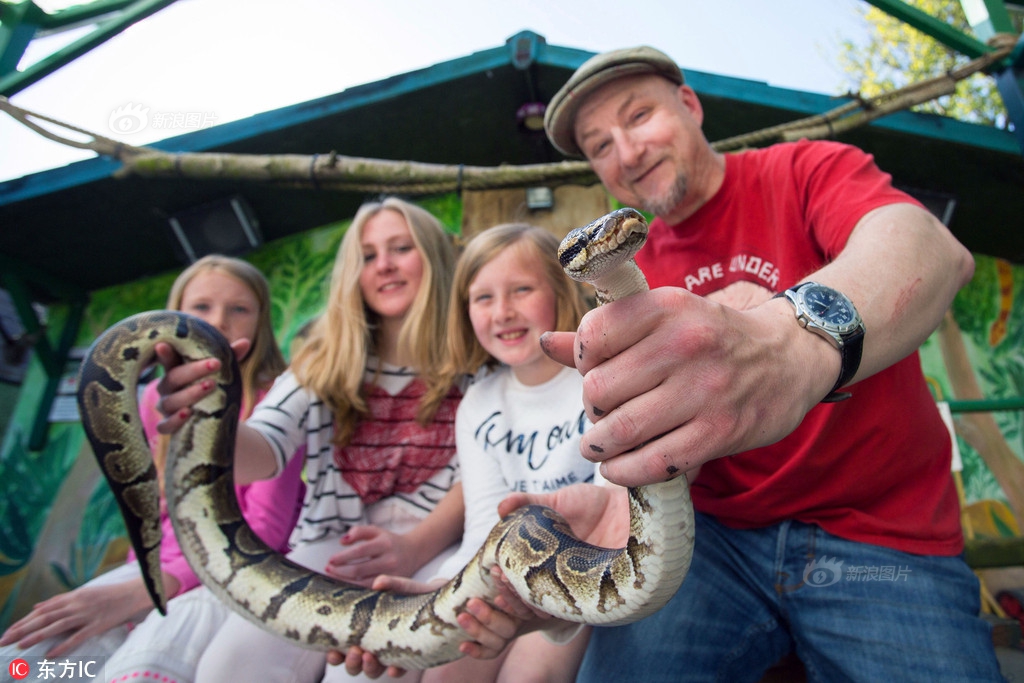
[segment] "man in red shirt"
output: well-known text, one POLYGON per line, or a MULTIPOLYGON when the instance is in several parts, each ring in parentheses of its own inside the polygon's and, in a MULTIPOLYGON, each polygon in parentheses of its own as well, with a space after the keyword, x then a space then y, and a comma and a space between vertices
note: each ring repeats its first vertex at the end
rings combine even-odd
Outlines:
MULTIPOLYGON (((987 624, 979 618, 978 582, 960 557, 963 544, 950 468, 950 440, 922 376, 916 350, 938 324, 956 293, 973 275, 973 258, 945 227, 912 198, 895 189, 866 153, 845 144, 803 141, 727 155, 715 153, 702 133, 702 105, 673 60, 644 46, 600 54, 583 64, 549 104, 545 124, 551 142, 567 155, 585 157, 610 192, 622 203, 657 215, 638 259, 652 290, 589 312, 577 332, 545 335, 548 353, 586 374, 584 401, 594 426, 583 438, 582 450, 612 483, 638 486, 689 473, 697 515, 695 552, 689 575, 673 600, 658 613, 634 625, 595 629, 579 680, 756 680, 780 658, 795 651, 813 680, 1001 680, 987 624)), ((624 501, 614 493, 576 488, 539 500, 562 510, 585 529, 599 516, 624 523, 624 501)), ((613 524, 599 524, 590 541, 614 539, 613 524)), ((503 513, 525 498, 505 503, 503 513)))

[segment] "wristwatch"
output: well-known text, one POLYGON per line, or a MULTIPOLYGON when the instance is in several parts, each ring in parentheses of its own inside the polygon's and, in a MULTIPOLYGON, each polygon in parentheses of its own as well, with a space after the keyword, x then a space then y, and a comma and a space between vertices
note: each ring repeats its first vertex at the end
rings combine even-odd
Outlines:
POLYGON ((838 290, 813 282, 804 282, 777 294, 775 298, 784 297, 793 304, 800 325, 831 342, 841 352, 841 369, 839 377, 829 394, 823 399, 823 403, 839 402, 850 397, 851 393, 837 391, 856 374, 861 361, 865 328, 861 318, 850 299, 838 290))

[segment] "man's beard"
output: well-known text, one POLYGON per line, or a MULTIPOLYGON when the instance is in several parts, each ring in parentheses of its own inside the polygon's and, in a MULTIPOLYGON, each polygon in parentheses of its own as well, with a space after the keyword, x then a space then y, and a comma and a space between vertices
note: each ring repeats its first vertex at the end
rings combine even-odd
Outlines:
POLYGON ((687 194, 688 188, 687 178, 684 175, 678 174, 671 188, 661 197, 651 198, 641 197, 641 206, 647 212, 657 216, 663 216, 672 213, 682 202, 687 194))

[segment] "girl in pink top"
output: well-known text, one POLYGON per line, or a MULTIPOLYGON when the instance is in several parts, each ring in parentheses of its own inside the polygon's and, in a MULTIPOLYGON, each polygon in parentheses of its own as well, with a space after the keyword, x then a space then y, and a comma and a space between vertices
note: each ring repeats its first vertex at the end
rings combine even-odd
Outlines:
MULTIPOLYGON (((167 595, 171 597, 166 618, 154 611, 133 556, 123 565, 69 592, 45 600, 7 630, 0 639, 4 654, 56 657, 77 653, 92 656, 110 656, 104 670, 108 681, 135 673, 174 680, 191 680, 197 659, 227 612, 205 589, 192 591, 200 583, 182 555, 165 508, 162 512, 161 570, 167 595)), ((187 312, 212 324, 231 342, 248 339, 248 351, 239 357, 243 384, 243 417, 247 416, 286 365, 271 328, 269 287, 263 275, 249 263, 238 259, 212 255, 195 262, 177 278, 168 297, 167 308, 187 312)), ((250 526, 271 546, 285 552, 305 492, 301 476, 303 458, 294 458, 291 465, 277 478, 236 487, 239 504, 250 526)), ((159 397, 155 381, 145 388, 140 404, 142 422, 162 480, 167 450, 167 437, 157 434, 155 426, 162 417, 156 409, 159 397)))

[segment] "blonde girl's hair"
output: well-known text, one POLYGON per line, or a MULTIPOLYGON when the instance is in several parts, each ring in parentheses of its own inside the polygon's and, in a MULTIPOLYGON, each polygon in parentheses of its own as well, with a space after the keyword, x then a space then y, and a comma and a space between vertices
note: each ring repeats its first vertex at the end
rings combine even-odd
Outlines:
POLYGON ((334 264, 326 309, 310 330, 309 337, 293 359, 292 367, 300 384, 314 392, 332 410, 335 420, 334 443, 339 446, 348 445, 359 419, 369 414, 362 381, 370 357, 377 350, 380 317, 365 305, 359 282, 364 263, 361 238, 364 225, 381 211, 394 211, 403 217, 423 261, 423 272, 420 287, 399 332, 398 348, 403 357, 411 359, 412 367, 427 386, 427 393, 417 409, 417 421, 422 425, 429 423, 451 386, 437 387, 444 355, 442 345, 455 253, 453 242, 437 219, 421 207, 395 197, 389 197, 381 201, 362 204, 341 242, 334 264))
MULTIPOLYGON (((210 254, 201 258, 182 271, 175 280, 168 295, 166 309, 180 310, 184 291, 189 283, 197 276, 211 272, 218 272, 231 276, 246 285, 255 296, 259 307, 255 336, 248 354, 239 364, 242 386, 243 402, 241 419, 246 418, 255 406, 257 392, 268 386, 288 367, 275 338, 271 315, 272 302, 268 282, 260 270, 244 260, 215 254, 210 254)), ((166 461, 168 438, 161 434, 154 457, 160 476, 161 489, 163 485, 162 471, 166 461)))
POLYGON ((503 251, 515 247, 528 250, 553 290, 555 297, 557 331, 575 331, 588 307, 581 288, 577 283, 566 276, 557 259, 558 238, 546 229, 528 224, 512 223, 495 226, 483 231, 470 240, 460 257, 455 272, 449 307, 446 358, 443 375, 451 377, 475 373, 483 366, 496 366, 500 362, 484 349, 474 333, 468 310, 469 304, 469 288, 481 269, 503 251))

